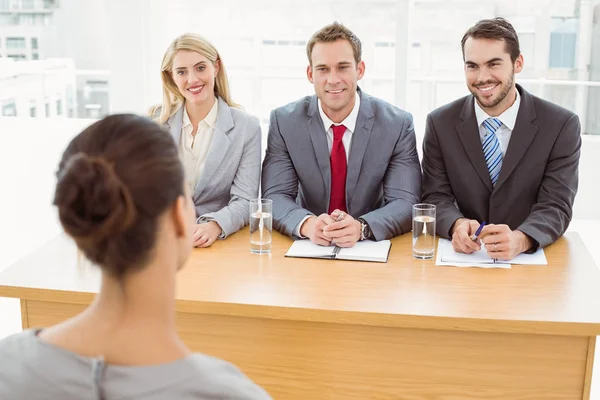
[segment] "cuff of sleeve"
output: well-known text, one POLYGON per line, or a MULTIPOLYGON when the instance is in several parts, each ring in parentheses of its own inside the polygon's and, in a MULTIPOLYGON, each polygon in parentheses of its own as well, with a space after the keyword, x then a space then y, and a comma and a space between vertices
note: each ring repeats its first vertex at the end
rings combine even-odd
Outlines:
POLYGON ((294 230, 294 235, 299 238, 301 239, 305 239, 305 237, 301 235, 300 231, 301 229, 301 227, 305 221, 311 217, 313 215, 308 215, 304 217, 296 227, 294 230))
POLYGON ((532 245, 530 249, 524 252, 526 254, 532 254, 536 252, 539 248, 539 242, 527 233, 520 229, 517 229, 520 231, 530 239, 532 243, 532 245))

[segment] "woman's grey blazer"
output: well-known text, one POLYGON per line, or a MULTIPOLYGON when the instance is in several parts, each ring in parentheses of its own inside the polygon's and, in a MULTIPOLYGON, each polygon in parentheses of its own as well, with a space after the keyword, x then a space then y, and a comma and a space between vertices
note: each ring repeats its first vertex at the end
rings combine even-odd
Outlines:
MULTIPOLYGON (((213 220, 219 224, 223 232, 221 239, 243 228, 249 221, 249 201, 258 197, 261 169, 261 131, 259 120, 241 110, 228 106, 226 102, 218 98, 219 103, 216 126, 203 171, 193 194, 193 198, 198 223, 207 222, 213 220)), ((166 125, 178 147, 180 139, 184 106, 166 121, 166 125)))

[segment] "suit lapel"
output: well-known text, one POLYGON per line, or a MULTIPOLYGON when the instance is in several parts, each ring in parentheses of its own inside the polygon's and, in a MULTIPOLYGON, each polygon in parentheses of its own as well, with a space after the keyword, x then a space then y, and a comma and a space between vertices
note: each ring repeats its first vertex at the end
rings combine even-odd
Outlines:
POLYGON ((309 131, 311 140, 326 190, 326 195, 325 204, 329 203, 331 181, 330 156, 327 141, 327 134, 324 128, 322 120, 318 111, 317 96, 312 96, 309 105, 307 113, 308 117, 307 123, 307 127, 309 131))
POLYGON ((536 118, 535 108, 533 103, 533 99, 531 95, 519 86, 517 84, 517 88, 521 96, 521 103, 518 112, 514 129, 511 135, 507 150, 505 155, 503 161, 499 177, 494 189, 496 190, 505 182, 514 170, 533 141, 538 130, 538 127, 532 123, 536 118))
POLYGON ((218 111, 216 125, 203 170, 194 192, 194 201, 196 202, 221 164, 231 144, 228 134, 229 131, 234 128, 233 118, 229 106, 219 97, 218 111))
POLYGON ((179 147, 179 143, 180 139, 183 120, 183 113, 185 105, 183 104, 176 112, 176 113, 167 120, 166 125, 177 146, 179 147))
POLYGON ((458 135, 469 159, 474 168, 481 179, 491 193, 494 189, 485 160, 483 152, 479 129, 474 109, 474 99, 472 95, 465 100, 460 117, 463 121, 456 127, 458 135))
POLYGON ((350 206, 360 173, 363 159, 366 150, 374 120, 374 115, 371 103, 369 97, 360 90, 356 94, 360 96, 360 105, 355 130, 352 135, 350 151, 348 162, 346 185, 346 196, 348 208, 350 206))

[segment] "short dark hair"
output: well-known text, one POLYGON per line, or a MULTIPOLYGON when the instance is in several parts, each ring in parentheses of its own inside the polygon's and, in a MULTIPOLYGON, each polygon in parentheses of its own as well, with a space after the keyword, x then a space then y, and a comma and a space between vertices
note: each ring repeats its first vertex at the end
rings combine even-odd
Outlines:
POLYGON ((362 46, 358 37, 351 31, 342 24, 335 22, 322 28, 314 33, 307 44, 306 50, 309 63, 312 66, 312 61, 311 57, 313 48, 316 43, 324 42, 327 43, 334 42, 338 40, 347 40, 352 46, 354 58, 357 64, 361 61, 362 53, 362 46))
POLYGON ((462 39, 461 42, 463 57, 464 60, 464 51, 465 43, 468 38, 479 39, 487 39, 504 40, 505 44, 505 51, 510 55, 512 63, 514 63, 521 53, 518 37, 516 32, 512 25, 505 19, 500 17, 492 19, 487 19, 481 20, 467 30, 462 39))
POLYGON ((58 208, 59 219, 66 233, 73 238, 79 248, 88 259, 113 276, 120 278, 128 272, 141 268, 148 263, 155 245, 159 216, 184 193, 184 174, 173 139, 166 130, 148 118, 128 114, 108 116, 85 129, 72 140, 64 152, 57 171, 58 180, 55 191, 53 204, 58 208))

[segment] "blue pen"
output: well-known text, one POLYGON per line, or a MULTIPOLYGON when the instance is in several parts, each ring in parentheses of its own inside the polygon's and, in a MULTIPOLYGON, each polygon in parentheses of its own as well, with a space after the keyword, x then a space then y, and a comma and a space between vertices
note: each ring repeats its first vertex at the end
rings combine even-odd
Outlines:
POLYGON ((479 227, 476 231, 470 238, 472 241, 476 241, 481 232, 483 228, 486 224, 486 222, 482 222, 479 227))
MULTIPOLYGON (((482 222, 476 232, 469 238, 473 241, 476 241, 481 232, 483 228, 486 224, 486 222, 482 222)), ((496 260, 498 259, 494 258, 492 259, 493 263, 496 263, 498 261, 496 260)))

